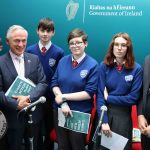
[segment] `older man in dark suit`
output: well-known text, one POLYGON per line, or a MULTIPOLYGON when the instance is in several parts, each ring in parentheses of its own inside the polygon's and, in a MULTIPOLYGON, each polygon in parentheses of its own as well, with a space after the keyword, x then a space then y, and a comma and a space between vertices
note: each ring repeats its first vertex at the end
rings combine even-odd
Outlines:
POLYGON ((142 135, 141 133, 141 137, 142 149, 145 150, 149 150, 150 146, 150 56, 147 56, 145 59, 144 67, 143 78, 143 93, 141 97, 141 99, 138 105, 138 119, 139 127, 141 131, 142 135))
MULTIPOLYGON (((37 56, 31 54, 25 53, 25 49, 26 47, 28 34, 26 30, 21 26, 17 25, 13 25, 8 29, 6 38, 7 40, 7 44, 8 44, 10 48, 9 52, 4 55, 0 57, 0 91, 6 92, 13 82, 18 75, 29 79, 35 84, 36 84, 36 87, 30 92, 28 96, 24 96, 20 95, 15 96, 10 99, 5 100, 1 101, 3 108, 2 106, 2 111, 3 111, 7 119, 8 123, 8 130, 6 135, 7 143, 7 147, 9 144, 9 150, 21 150, 21 146, 22 140, 23 137, 26 132, 26 115, 21 116, 21 117, 20 121, 17 117, 18 111, 29 105, 30 105, 30 103, 35 101, 39 99, 45 92, 47 87, 46 80, 43 70, 43 69, 37 56)), ((37 150, 38 135, 40 128, 40 122, 42 118, 42 109, 40 105, 37 105, 36 109, 35 110, 32 115, 33 115, 34 126, 33 130, 34 138, 34 150, 37 150)), ((30 144, 25 144, 28 145, 30 144)))

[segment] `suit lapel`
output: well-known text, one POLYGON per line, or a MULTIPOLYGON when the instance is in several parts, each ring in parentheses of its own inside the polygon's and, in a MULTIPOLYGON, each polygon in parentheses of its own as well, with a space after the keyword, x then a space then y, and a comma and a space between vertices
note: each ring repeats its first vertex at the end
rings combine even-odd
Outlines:
MULTIPOLYGON (((14 77, 16 77, 18 74, 16 70, 11 57, 9 53, 9 51, 6 56, 6 62, 5 62, 9 70, 14 77)), ((31 60, 25 52, 24 54, 24 58, 25 72, 25 77, 27 78, 29 75, 31 67, 31 60)))
POLYGON ((9 53, 9 51, 6 56, 6 62, 5 62, 9 70, 14 77, 16 77, 18 75, 15 67, 11 57, 9 53))
POLYGON ((25 77, 28 78, 30 72, 31 66, 31 60, 26 53, 24 53, 24 57, 25 71, 25 77))

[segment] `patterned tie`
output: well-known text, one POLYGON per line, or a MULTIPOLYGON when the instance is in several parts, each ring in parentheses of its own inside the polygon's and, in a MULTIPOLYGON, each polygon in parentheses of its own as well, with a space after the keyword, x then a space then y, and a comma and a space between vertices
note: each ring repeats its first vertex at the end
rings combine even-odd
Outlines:
POLYGON ((75 60, 73 60, 72 63, 73 68, 75 68, 78 64, 79 63, 75 60))
POLYGON ((24 73, 23 62, 23 58, 21 57, 16 57, 17 63, 17 69, 18 75, 24 77, 24 73))
POLYGON ((42 47, 41 51, 42 49, 42 54, 44 55, 45 54, 47 49, 45 47, 42 47))

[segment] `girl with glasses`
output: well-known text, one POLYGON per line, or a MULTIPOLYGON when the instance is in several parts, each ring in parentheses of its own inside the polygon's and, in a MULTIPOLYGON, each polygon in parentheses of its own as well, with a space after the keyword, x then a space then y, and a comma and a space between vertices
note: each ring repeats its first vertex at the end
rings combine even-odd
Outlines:
MULTIPOLYGON (((73 116, 72 115, 72 110, 79 111, 85 113, 91 113, 93 106, 93 96, 96 91, 97 87, 97 83, 98 75, 97 69, 98 65, 96 61, 85 52, 86 47, 88 46, 87 39, 87 34, 83 31, 79 29, 74 29, 74 30, 70 32, 68 36, 68 40, 69 48, 71 52, 72 53, 68 55, 63 57, 59 62, 57 69, 52 79, 51 86, 55 95, 54 112, 54 116, 55 120, 54 121, 57 135, 58 139, 58 148, 61 150, 85 150, 86 140, 86 134, 81 133, 66 129, 59 126, 58 125, 58 107, 60 107, 65 117, 73 116)), ((80 122, 80 117, 79 120, 80 122)))

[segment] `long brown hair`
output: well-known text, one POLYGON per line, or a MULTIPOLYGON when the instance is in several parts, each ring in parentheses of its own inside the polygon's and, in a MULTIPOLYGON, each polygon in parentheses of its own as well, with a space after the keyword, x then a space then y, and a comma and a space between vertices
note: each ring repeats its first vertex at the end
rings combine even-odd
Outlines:
POLYGON ((117 37, 121 37, 125 39, 126 41, 127 39, 127 50, 124 60, 125 58, 125 63, 124 65, 126 69, 130 69, 134 67, 135 59, 133 53, 133 48, 131 39, 128 34, 124 32, 121 32, 117 34, 112 38, 112 42, 111 40, 108 50, 108 51, 104 59, 104 63, 109 66, 114 66, 114 61, 115 57, 113 53, 114 43, 114 42, 117 37))

